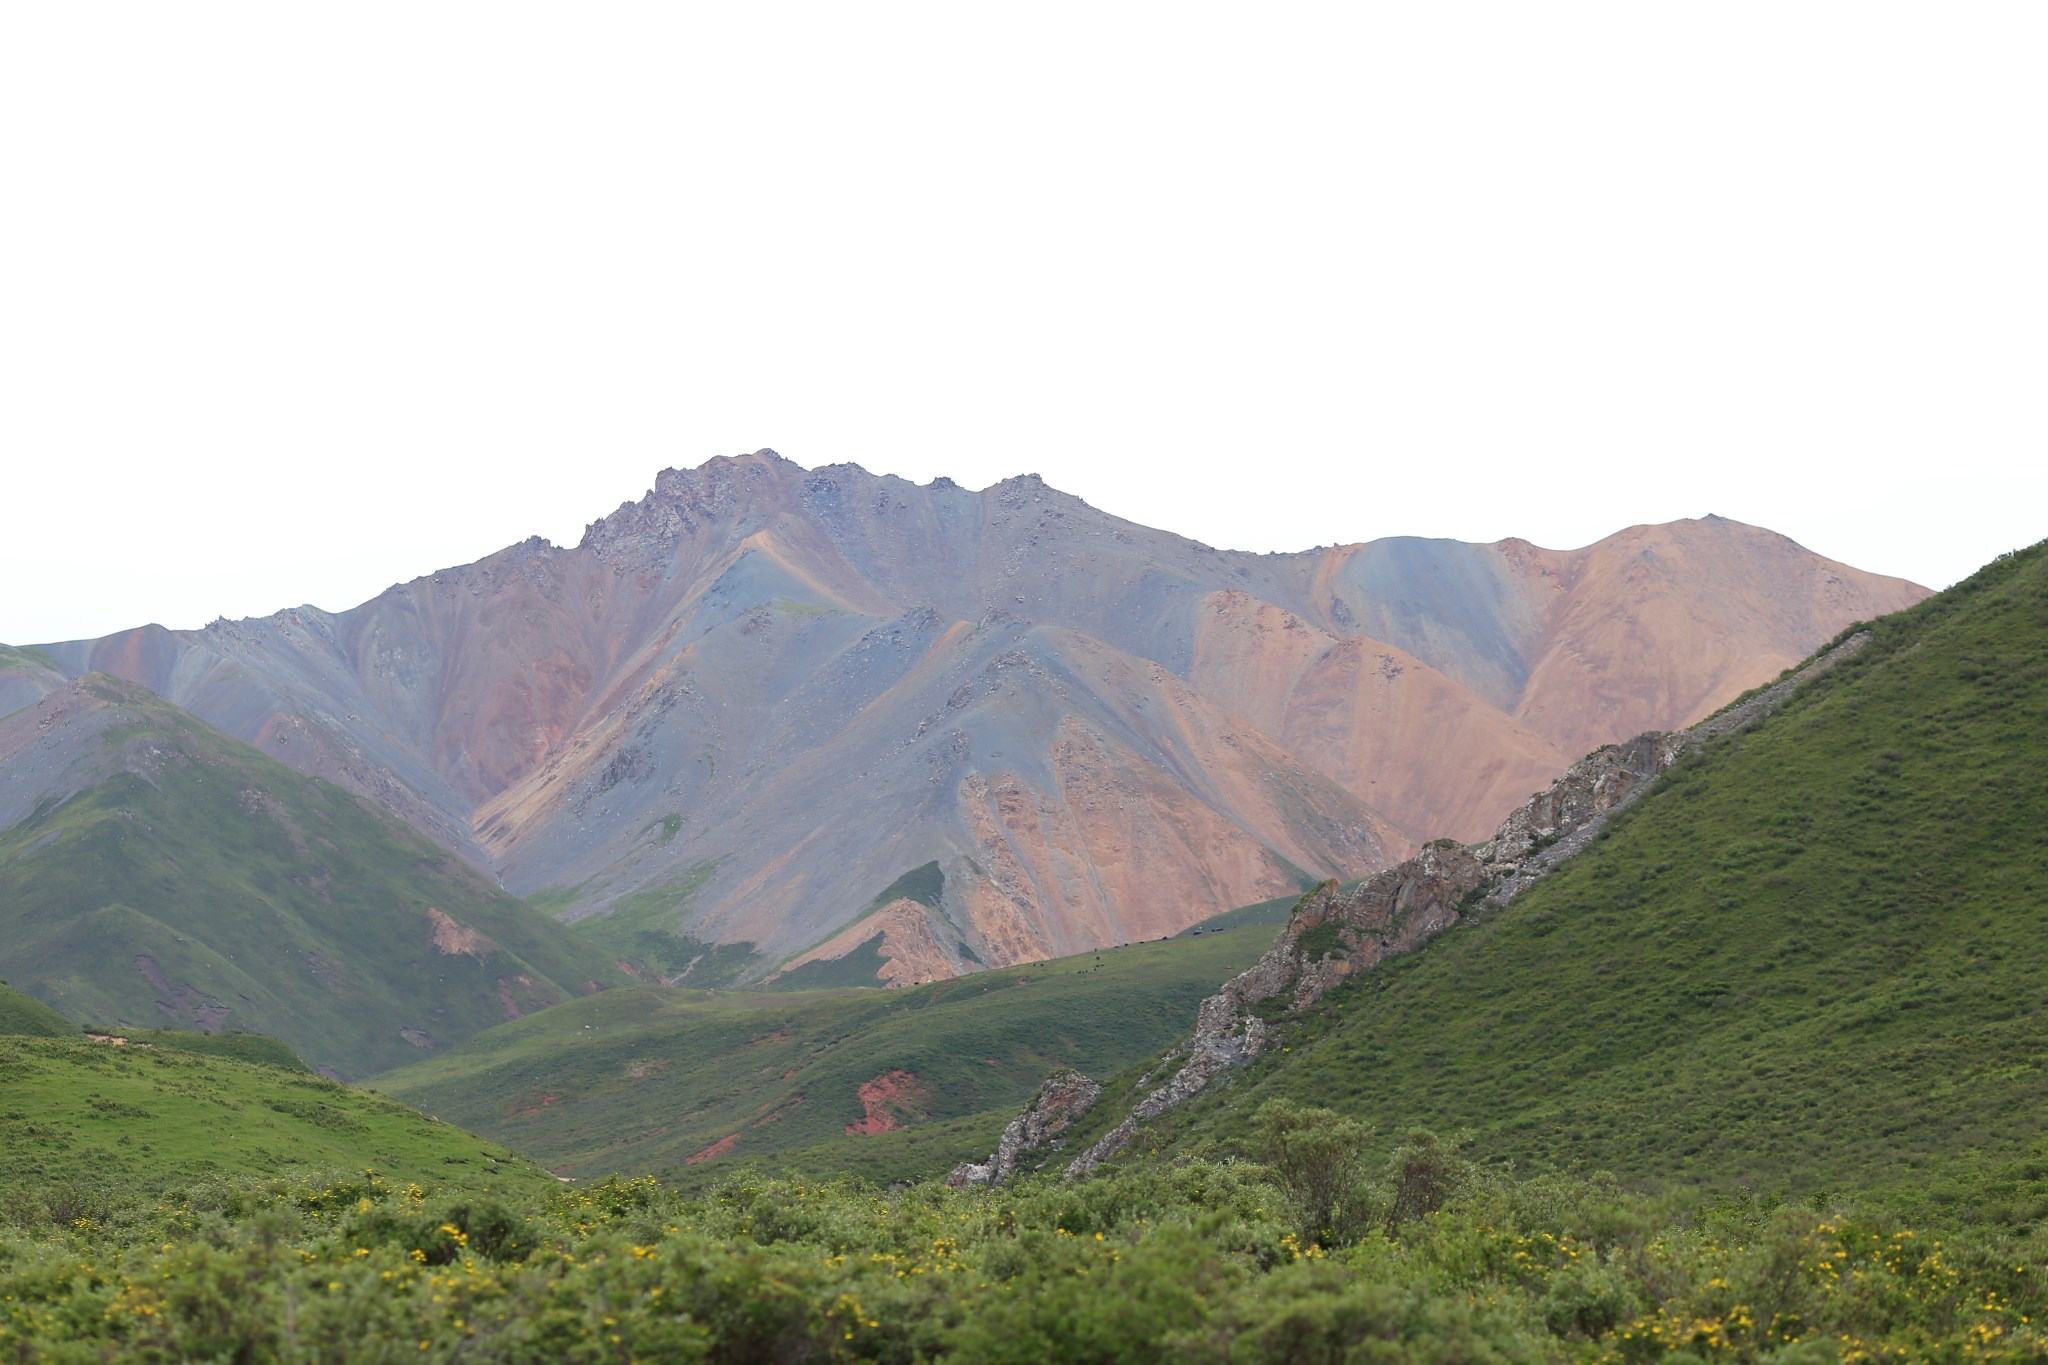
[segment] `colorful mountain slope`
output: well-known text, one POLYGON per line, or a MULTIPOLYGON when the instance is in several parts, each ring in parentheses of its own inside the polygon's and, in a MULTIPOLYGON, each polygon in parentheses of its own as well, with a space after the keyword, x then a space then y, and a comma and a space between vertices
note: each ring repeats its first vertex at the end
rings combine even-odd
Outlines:
POLYGON ((1680 725, 1792 662, 1847 623, 1916 601, 1920 589, 1826 561, 1774 534, 1715 518, 1627 530, 1578 552, 1399 538, 1292 555, 1231 554, 1106 515, 1028 475, 973 493, 942 479, 922 486, 843 465, 809 471, 762 452, 660 475, 648 496, 596 521, 573 550, 534 540, 403 585, 339 615, 304 608, 193 632, 137 631, 44 649, 69 674, 105 668, 149 687, 289 763, 363 793, 476 864, 578 916, 662 898, 669 928, 701 941, 752 944, 756 977, 837 934, 896 876, 937 861, 948 890, 927 926, 947 961, 1011 962, 1174 930, 1232 905, 1281 894, 1305 878, 1364 876, 1435 834, 1476 837, 1573 754, 1653 725, 1680 725))

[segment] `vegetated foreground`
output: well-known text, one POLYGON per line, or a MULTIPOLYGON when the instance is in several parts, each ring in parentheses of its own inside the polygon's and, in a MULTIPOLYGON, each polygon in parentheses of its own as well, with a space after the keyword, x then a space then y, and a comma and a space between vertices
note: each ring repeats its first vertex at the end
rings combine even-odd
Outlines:
POLYGON ((0 1223, 0 1357, 19 1360, 912 1361, 1512 1362, 2041 1360, 2048 1351, 2043 1241, 1977 1231, 1943 1236, 1823 1207, 1644 1199, 1602 1181, 1555 1177, 1521 1181, 1466 1165, 1426 1135, 1408 1141, 1376 1166, 1334 1114, 1270 1112, 1265 1163, 1193 1161, 1067 1183, 1037 1177, 1005 1191, 957 1192, 932 1183, 898 1190, 735 1175, 697 1199, 644 1180, 482 1200, 360 1174, 293 1183, 209 1185, 179 1198, 0 1223), (1330 1190, 1350 1227, 1326 1242, 1330 1190))

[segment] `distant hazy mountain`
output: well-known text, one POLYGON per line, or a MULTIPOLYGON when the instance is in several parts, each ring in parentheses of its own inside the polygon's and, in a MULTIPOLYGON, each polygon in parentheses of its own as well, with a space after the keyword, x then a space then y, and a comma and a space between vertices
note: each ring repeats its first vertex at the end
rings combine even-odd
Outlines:
POLYGON ((1402 538, 1285 555, 1231 553, 1113 518, 1026 475, 977 492, 834 466, 809 472, 767 451, 661 475, 649 496, 593 523, 574 550, 531 539, 472 565, 419 578, 339 615, 304 608, 184 633, 151 627, 20 656, 0 705, 94 668, 135 680, 297 768, 349 786, 574 920, 608 911, 610 937, 666 936, 680 972, 710 943, 754 944, 760 956, 719 955, 720 971, 758 977, 795 956, 877 955, 885 979, 925 977, 1168 933, 1225 907, 1282 894, 1311 878, 1368 874, 1434 836, 1474 837, 1589 747, 1694 719, 1797 660, 1844 625, 1918 601, 1925 590, 1828 561, 1775 534, 1717 518, 1629 529, 1579 552, 1402 538))
POLYGON ((335 1075, 358 1076, 399 1064, 498 1023, 624 979, 601 952, 369 803, 283 766, 130 683, 92 674, 0 720, 0 977, 87 1025, 269 1032, 335 1075))

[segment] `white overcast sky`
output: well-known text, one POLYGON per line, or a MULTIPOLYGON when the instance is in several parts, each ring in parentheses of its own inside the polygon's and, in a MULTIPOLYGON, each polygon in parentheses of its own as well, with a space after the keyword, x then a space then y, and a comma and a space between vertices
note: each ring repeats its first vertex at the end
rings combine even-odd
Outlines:
POLYGON ((644 492, 658 469, 771 445, 792 459, 981 485, 1027 470, 1112 512, 1230 548, 1278 550, 1404 533, 1577 547, 1633 523, 1718 513, 1778 529, 1823 554, 1939 587, 2048 528, 2048 7, 2041 4, 1060 4, 150 4, 0 6, 0 640, 23 644, 313 604, 334 610, 535 533, 573 544, 587 521, 644 492))

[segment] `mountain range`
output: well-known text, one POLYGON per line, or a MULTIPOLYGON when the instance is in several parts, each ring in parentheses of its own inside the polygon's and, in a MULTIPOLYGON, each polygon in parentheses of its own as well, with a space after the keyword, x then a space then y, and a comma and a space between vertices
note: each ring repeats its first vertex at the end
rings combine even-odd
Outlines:
POLYGON ((827 963, 873 962, 864 979, 899 984, 1169 934, 1225 908, 1383 869, 1438 835, 1474 839, 1588 748, 1698 718, 1793 663, 1845 625, 1917 602, 1925 590, 1829 561, 1776 534, 1716 517, 1625 530, 1578 551, 1402 538, 1277 555, 1227 552, 1109 516, 1027 474, 974 492, 941 478, 923 486, 845 465, 807 470, 767 451, 662 473, 647 496, 593 522, 573 549, 534 539, 401 585, 339 614, 303 607, 185 632, 153 627, 0 654, 0 713, 38 701, 93 672, 128 680, 296 770, 351 790, 628 962, 690 985, 754 981, 827 963))
POLYGON ((1650 733, 1588 753, 1475 847, 1440 839, 1381 875, 1210 921, 1240 926, 889 992, 775 994, 625 988, 507 1024, 377 1080, 379 1087, 578 1176, 651 1169, 704 1180, 725 1160, 914 1180, 997 1149, 1010 1172, 1142 1164, 1141 1152, 1256 1154, 1256 1112, 1274 1097, 1337 1111, 1394 1138, 1418 1125, 1468 1136, 1478 1154, 1540 1171, 1600 1166, 1632 1181, 1672 1180, 1725 1191, 1860 1190, 1915 1204, 1975 1201, 2020 1225, 2048 1214, 2048 1155, 2038 1120, 2048 1087, 2041 1002, 2048 987, 2039 887, 2048 877, 2048 790, 2037 780, 2048 706, 2048 544, 1995 563, 1935 598, 1846 632, 1788 677, 1754 690, 1682 733, 1650 733), (1051 1099, 1073 1120, 1057 1153, 1011 1140, 1051 1099), (1206 969, 1209 998, 1189 1002, 1206 969))

